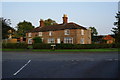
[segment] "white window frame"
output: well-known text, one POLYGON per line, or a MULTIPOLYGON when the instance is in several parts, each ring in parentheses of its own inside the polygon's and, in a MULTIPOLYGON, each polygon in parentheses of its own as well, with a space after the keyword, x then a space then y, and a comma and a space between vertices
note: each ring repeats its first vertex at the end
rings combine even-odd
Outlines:
POLYGON ((60 38, 57 38, 57 43, 60 44, 61 43, 60 38))
POLYGON ((80 44, 85 44, 84 38, 81 38, 80 40, 80 44))
POLYGON ((28 44, 32 44, 32 38, 28 38, 28 44))
POLYGON ((81 35, 84 35, 84 31, 85 30, 81 29, 81 35))
POLYGON ((53 38, 48 38, 48 43, 55 43, 55 39, 53 38))
POLYGON ((44 38, 41 38, 41 39, 43 43, 44 38))
POLYGON ((31 37, 32 35, 32 33, 28 33, 28 37, 31 37))
POLYGON ((37 33, 40 35, 38 36, 42 36, 42 32, 37 33))
POLYGON ((49 31, 49 36, 52 36, 52 31, 49 31))
POLYGON ((73 38, 71 37, 65 37, 64 39, 64 43, 69 44, 73 44, 73 38))
POLYGON ((71 30, 68 29, 64 30, 64 35, 70 35, 70 31, 71 30))

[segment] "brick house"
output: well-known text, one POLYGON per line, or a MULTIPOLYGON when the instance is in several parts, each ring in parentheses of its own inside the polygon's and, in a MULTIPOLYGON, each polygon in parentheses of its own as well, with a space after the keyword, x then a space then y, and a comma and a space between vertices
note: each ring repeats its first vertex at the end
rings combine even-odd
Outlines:
POLYGON ((106 40, 106 43, 109 44, 115 43, 115 36, 113 35, 107 35, 101 39, 106 40))
POLYGON ((32 44, 33 42, 32 38, 40 36, 44 44, 45 43, 54 43, 61 44, 59 43, 74 44, 91 44, 91 30, 77 24, 72 22, 68 23, 68 19, 67 15, 64 15, 63 18, 63 23, 61 24, 52 25, 48 26, 44 26, 44 21, 42 20, 40 20, 40 26, 36 28, 35 28, 32 30, 26 33, 26 41, 28 44, 32 44))

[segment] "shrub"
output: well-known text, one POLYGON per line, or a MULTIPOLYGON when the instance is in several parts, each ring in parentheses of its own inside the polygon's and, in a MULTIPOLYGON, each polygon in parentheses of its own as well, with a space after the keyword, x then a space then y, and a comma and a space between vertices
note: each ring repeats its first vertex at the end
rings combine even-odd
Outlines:
POLYGON ((33 49, 51 49, 52 48, 50 44, 46 44, 38 43, 34 43, 33 45, 33 49))
POLYGON ((93 49, 106 48, 117 48, 118 45, 114 44, 57 44, 55 48, 58 49, 93 49))
POLYGON ((2 46, 2 48, 6 48, 15 49, 25 49, 29 46, 25 43, 3 43, 2 46))
POLYGON ((42 43, 42 39, 39 37, 35 37, 33 38, 34 42, 35 43, 42 43))

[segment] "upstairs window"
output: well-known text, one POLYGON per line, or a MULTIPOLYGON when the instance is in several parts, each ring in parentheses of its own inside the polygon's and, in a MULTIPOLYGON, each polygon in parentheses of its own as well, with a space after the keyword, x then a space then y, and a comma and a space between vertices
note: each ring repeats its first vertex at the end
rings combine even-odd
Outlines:
POLYGON ((42 32, 39 32, 39 36, 42 36, 42 32))
POLYGON ((49 36, 52 36, 52 31, 49 31, 49 36))
POLYGON ((28 33, 28 37, 31 37, 32 35, 32 33, 28 33))
POLYGON ((84 35, 84 30, 82 28, 81 33, 81 35, 84 35))
POLYGON ((70 35, 70 29, 69 31, 68 29, 64 31, 65 36, 66 35, 70 35))

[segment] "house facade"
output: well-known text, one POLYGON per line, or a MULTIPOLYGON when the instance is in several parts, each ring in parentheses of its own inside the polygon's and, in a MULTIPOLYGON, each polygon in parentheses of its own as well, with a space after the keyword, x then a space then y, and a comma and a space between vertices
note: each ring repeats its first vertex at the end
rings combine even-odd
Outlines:
POLYGON ((113 35, 105 35, 107 36, 103 37, 103 40, 106 40, 106 43, 109 44, 115 43, 115 36, 113 35))
POLYGON ((52 25, 48 26, 44 26, 44 21, 42 20, 40 20, 40 26, 36 28, 35 28, 32 30, 26 33, 26 42, 29 44, 33 44, 33 40, 31 40, 35 37, 41 37, 41 38, 44 44, 45 43, 53 43, 58 44, 62 43, 69 44, 91 44, 91 30, 77 24, 72 22, 68 23, 68 19, 67 15, 64 15, 63 18, 63 23, 61 24, 52 25))

